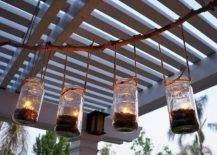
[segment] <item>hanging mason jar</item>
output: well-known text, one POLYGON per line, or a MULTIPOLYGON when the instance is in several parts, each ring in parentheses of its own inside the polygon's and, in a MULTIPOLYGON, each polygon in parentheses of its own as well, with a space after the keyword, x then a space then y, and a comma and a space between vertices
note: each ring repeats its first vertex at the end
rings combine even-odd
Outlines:
POLYGON ((64 88, 61 94, 58 109, 56 125, 55 129, 58 134, 64 136, 68 137, 75 138, 80 136, 82 126, 83 106, 83 99, 84 89, 80 87, 76 86, 72 87, 64 87, 64 88))
POLYGON ((165 81, 165 85, 166 95, 169 113, 171 128, 171 130, 175 133, 189 133, 197 131, 199 128, 197 112, 195 102, 193 95, 193 91, 191 85, 191 83, 188 77, 184 75, 182 75, 182 76, 175 79, 166 79, 165 81))
POLYGON ((23 86, 22 86, 18 101, 16 108, 13 115, 13 119, 16 123, 25 124, 32 124, 37 122, 40 111, 43 98, 44 94, 44 84, 42 80, 38 78, 30 78, 26 79, 23 86))
POLYGON ((119 131, 126 132, 130 132, 137 129, 138 127, 137 118, 138 120, 138 108, 137 89, 137 84, 134 78, 128 78, 130 79, 117 80, 114 86, 113 108, 113 122, 112 124, 115 129, 119 131))

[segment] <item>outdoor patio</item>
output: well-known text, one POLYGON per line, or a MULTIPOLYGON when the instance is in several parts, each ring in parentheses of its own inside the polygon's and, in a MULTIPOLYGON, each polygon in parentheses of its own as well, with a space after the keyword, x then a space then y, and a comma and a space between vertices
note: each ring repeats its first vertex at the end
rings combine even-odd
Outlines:
MULTIPOLYGON (((191 85, 195 94, 217 84, 217 0, 211 0, 134 0, 13 0, 0 0, 0 109, 0 120, 10 122, 15 121, 15 112, 18 108, 22 98, 23 88, 28 78, 35 77, 41 80, 44 93, 36 110, 37 114, 35 122, 26 125, 41 129, 57 131, 57 119, 61 112, 66 114, 66 108, 59 102, 67 103, 64 99, 64 93, 68 91, 67 85, 75 85, 82 89, 78 110, 78 122, 83 125, 79 136, 71 140, 70 148, 71 154, 90 155, 96 155, 98 142, 103 141, 119 144, 131 141, 138 137, 142 128, 137 125, 124 128, 132 132, 123 132, 120 121, 117 128, 114 122, 121 118, 115 115, 122 112, 118 101, 124 98, 129 101, 133 110, 131 114, 135 115, 135 124, 138 117, 167 105, 170 114, 174 111, 170 107, 169 99, 178 100, 174 94, 169 96, 170 91, 174 92, 175 88, 168 88, 167 80, 172 78, 174 82, 183 76, 187 83, 188 94, 194 110, 195 106, 191 85), (104 128, 95 122, 95 127, 88 118, 93 111, 101 112, 106 115, 104 123, 104 128), (135 91, 132 85, 121 87, 122 82, 115 81, 124 78, 132 78, 135 83, 135 91), (131 93, 131 97, 121 96, 117 94, 126 89, 131 93), (95 130, 102 130, 97 135, 95 130), (83 112, 83 119, 79 116, 83 112), (118 111, 114 110, 117 106, 118 111)), ((127 126, 123 115, 123 125, 127 126)), ((187 84, 180 83, 182 88, 187 84)), ((73 95, 75 89, 70 89, 73 95)))

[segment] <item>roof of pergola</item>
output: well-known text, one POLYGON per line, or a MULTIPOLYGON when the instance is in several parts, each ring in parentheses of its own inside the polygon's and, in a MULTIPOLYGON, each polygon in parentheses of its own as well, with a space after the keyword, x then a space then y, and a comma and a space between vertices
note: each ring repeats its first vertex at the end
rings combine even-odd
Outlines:
MULTIPOLYGON (((95 44, 101 44, 111 40, 123 39, 138 34, 143 34, 154 28, 159 28, 175 20, 189 12, 193 9, 197 9, 201 7, 200 0, 181 0, 177 1, 171 0, 99 0, 48 0, 40 2, 40 9, 35 21, 33 32, 28 41, 29 46, 50 41, 54 44, 61 45, 64 43, 76 45, 90 45, 94 39, 95 44)), ((165 105, 165 99, 162 84, 162 73, 158 48, 158 43, 161 43, 164 60, 165 71, 166 76, 172 76, 181 72, 179 71, 186 67, 185 56, 180 26, 164 32, 160 35, 140 41, 136 43, 137 49, 138 85, 139 89, 139 107, 140 115, 165 105)), ((183 24, 186 40, 187 50, 189 53, 190 67, 192 72, 193 86, 197 92, 216 84, 217 66, 217 59, 215 54, 217 51, 217 11, 213 12, 206 12, 192 18, 183 24)), ((96 109, 109 112, 113 102, 113 93, 112 88, 113 80, 113 69, 114 49, 106 49, 101 53, 92 53, 91 57, 90 68, 87 80, 87 92, 84 98, 84 109, 86 113, 96 109)), ((0 47, 0 73, 1 77, 0 81, 1 87, 4 87, 11 91, 19 90, 23 80, 29 73, 40 77, 40 70, 45 66, 48 55, 47 53, 39 63, 32 67, 35 52, 16 48, 5 44, 5 46, 0 47)), ((32 17, 35 8, 37 4, 37 0, 19 0, 19 2, 12 0, 0 0, 0 40, 9 40, 16 43, 22 43, 32 17)), ((48 67, 45 79, 45 87, 46 91, 44 101, 58 104, 59 96, 63 79, 63 72, 65 55, 64 52, 56 51, 49 60, 48 67)), ((87 51, 69 53, 66 81, 68 83, 83 86, 87 64, 87 51)), ((129 44, 116 49, 117 53, 117 77, 129 77, 134 75, 133 45, 129 44)))

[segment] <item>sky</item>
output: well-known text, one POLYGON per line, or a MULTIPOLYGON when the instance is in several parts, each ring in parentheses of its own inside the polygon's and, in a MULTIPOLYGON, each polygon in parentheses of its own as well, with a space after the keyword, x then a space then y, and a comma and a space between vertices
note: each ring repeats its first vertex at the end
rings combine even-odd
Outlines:
MULTIPOLYGON (((141 126, 145 132, 146 133, 146 137, 151 138, 151 140, 154 146, 153 152, 153 155, 161 151, 164 146, 167 145, 172 151, 175 154, 180 151, 176 140, 172 141, 169 141, 167 136, 167 132, 169 128, 169 118, 168 114, 167 109, 168 108, 164 107, 162 108, 161 108, 146 114, 139 117, 139 126, 141 126)), ((215 86, 210 88, 199 93, 195 94, 195 98, 199 98, 201 96, 206 95, 208 96, 208 100, 204 116, 207 120, 206 123, 215 122, 217 123, 217 117, 216 113, 217 105, 216 101, 217 101, 216 97, 217 95, 217 86, 215 86)), ((213 154, 217 154, 217 145, 216 141, 217 137, 217 131, 215 132, 207 128, 205 123, 204 131, 206 139, 205 140, 205 145, 209 146, 213 152, 213 154)), ((124 143, 120 145, 114 144, 112 145, 112 149, 116 154, 117 155, 134 155, 134 154, 130 149, 132 143, 124 143)), ((28 144, 29 144, 28 155, 33 155, 34 153, 32 151, 32 147, 35 142, 36 137, 40 134, 44 134, 45 130, 38 129, 29 127, 27 127, 27 128, 30 133, 28 144)), ((104 144, 105 146, 104 142, 100 142, 97 149, 101 149, 104 144)), ((184 143, 187 142, 191 141, 192 137, 188 136, 184 143)))

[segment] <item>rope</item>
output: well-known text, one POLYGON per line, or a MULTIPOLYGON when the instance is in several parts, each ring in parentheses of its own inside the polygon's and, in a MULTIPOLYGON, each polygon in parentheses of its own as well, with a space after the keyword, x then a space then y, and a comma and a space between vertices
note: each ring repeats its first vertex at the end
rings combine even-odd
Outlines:
POLYGON ((187 69, 188 77, 191 83, 191 77, 189 63, 189 58, 186 46, 186 43, 184 33, 183 25, 181 23, 181 30, 183 42, 184 49, 186 60, 187 69))
MULTIPOLYGON (((91 58, 91 54, 89 51, 88 54, 87 66, 85 78, 84 89, 86 91, 87 84, 87 80, 88 76, 90 63, 91 61, 90 56, 91 58)), ((91 48, 94 44, 94 40, 93 40, 90 46, 91 48)))
POLYGON ((163 61, 164 61, 162 52, 161 47, 162 46, 158 43, 159 50, 160 56, 159 54, 161 63, 161 69, 163 76, 163 81, 165 82, 166 77, 165 76, 165 71, 163 61))
POLYGON ((114 82, 113 83, 113 88, 116 82, 116 72, 117 74, 116 67, 116 62, 117 64, 116 59, 116 45, 115 47, 115 51, 114 55, 115 53, 114 58, 114 65, 113 74, 113 78, 114 82))
POLYGON ((135 78, 137 81, 137 60, 136 47, 136 43, 134 41, 134 68, 135 78))
POLYGON ((30 25, 27 30, 26 35, 25 35, 23 40, 23 44, 29 39, 33 29, 33 25, 35 24, 33 24, 35 20, 37 13, 38 15, 39 10, 40 0, 39 0, 36 7, 35 7, 32 18, 31 17, 30 25))
MULTIPOLYGON (((43 58, 41 54, 40 59, 46 58, 45 57, 47 49, 45 45, 45 49, 43 53, 43 58)), ((41 73, 41 79, 42 81, 44 70, 44 68, 42 66, 41 73)))
MULTIPOLYGON (((129 44, 133 43, 133 42, 142 40, 156 36, 167 30, 171 29, 180 25, 191 18, 203 12, 209 11, 210 10, 214 10, 217 5, 217 0, 215 0, 210 2, 205 6, 196 10, 192 10, 188 13, 175 21, 164 26, 158 29, 153 29, 149 32, 145 34, 139 34, 129 38, 125 39, 120 39, 113 42, 115 43, 107 42, 106 42, 103 44, 91 47, 91 48, 88 46, 75 46, 71 45, 69 48, 70 52, 81 51, 91 51, 89 50, 98 51, 102 51, 107 48, 111 48, 115 46, 113 45, 120 47, 129 44)), ((9 42, 0 42, 0 46, 3 46, 7 44, 10 45, 20 48, 32 50, 37 50, 41 51, 44 50, 44 47, 40 46, 30 46, 26 44, 22 44, 9 42)), ((53 45, 49 45, 49 48, 53 50, 51 51, 59 50, 63 51, 66 49, 65 47, 61 45, 62 46, 53 45)))
POLYGON ((48 57, 45 68, 43 75, 42 81, 43 79, 43 82, 47 71, 48 65, 49 60, 51 55, 51 51, 49 51, 48 57))
POLYGON ((67 52, 66 55, 64 65, 64 73, 63 77, 62 90, 63 91, 65 85, 66 77, 66 70, 68 58, 67 52))
MULTIPOLYGON (((39 52, 38 50, 36 54, 34 54, 33 64, 32 62, 33 73, 34 73, 36 68, 33 66, 35 66, 37 61, 38 61, 39 57, 39 52)), ((29 76, 30 76, 30 75, 29 74, 29 76)))

